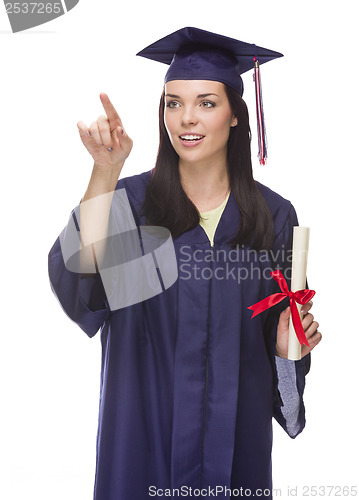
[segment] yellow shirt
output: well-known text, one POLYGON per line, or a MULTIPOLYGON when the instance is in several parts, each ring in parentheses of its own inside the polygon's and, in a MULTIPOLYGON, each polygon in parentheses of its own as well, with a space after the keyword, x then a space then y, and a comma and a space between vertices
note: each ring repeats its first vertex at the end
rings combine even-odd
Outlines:
POLYGON ((212 247, 214 245, 213 241, 215 232, 218 224, 227 202, 229 197, 229 192, 226 198, 221 205, 214 209, 207 212, 201 212, 200 215, 201 217, 200 224, 205 231, 209 239, 212 247))

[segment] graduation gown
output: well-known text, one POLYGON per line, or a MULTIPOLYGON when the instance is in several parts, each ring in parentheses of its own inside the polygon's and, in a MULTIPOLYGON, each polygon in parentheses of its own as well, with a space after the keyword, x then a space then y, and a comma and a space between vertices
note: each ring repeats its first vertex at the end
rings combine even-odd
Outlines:
MULTIPOLYGON (((283 302, 278 308, 263 312, 253 319, 247 307, 278 291, 278 285, 269 275, 270 270, 280 267, 287 278, 290 265, 287 252, 291 247, 293 226, 298 224, 295 211, 290 202, 258 183, 273 216, 275 232, 275 240, 272 254, 262 252, 262 257, 247 248, 231 249, 227 243, 236 233, 239 222, 239 211, 231 193, 217 228, 212 249, 205 231, 200 225, 173 240, 178 264, 178 280, 165 291, 143 302, 113 311, 109 308, 99 274, 84 278, 65 268, 58 238, 49 254, 49 275, 52 288, 67 315, 91 338, 101 329, 102 359, 97 446, 97 459, 94 500, 142 500, 162 495, 171 498, 194 495, 202 489, 202 497, 230 498, 229 489, 250 489, 256 499, 256 489, 270 489, 272 485, 271 456, 273 415, 290 436, 294 437, 301 432, 305 424, 303 397, 305 377, 310 365, 310 354, 298 362, 275 359, 276 330, 280 311, 289 304, 283 302)), ((145 225, 145 220, 139 214, 151 172, 119 180, 117 188, 125 188, 137 225, 145 225)))

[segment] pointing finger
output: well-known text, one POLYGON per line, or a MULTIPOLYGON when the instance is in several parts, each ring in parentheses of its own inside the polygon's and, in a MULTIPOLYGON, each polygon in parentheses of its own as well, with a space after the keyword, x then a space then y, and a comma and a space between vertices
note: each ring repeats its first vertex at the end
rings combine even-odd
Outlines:
POLYGON ((106 93, 101 93, 100 95, 100 99, 102 103, 104 109, 109 120, 111 132, 112 133, 114 129, 118 126, 122 127, 122 123, 120 117, 117 112, 106 93))

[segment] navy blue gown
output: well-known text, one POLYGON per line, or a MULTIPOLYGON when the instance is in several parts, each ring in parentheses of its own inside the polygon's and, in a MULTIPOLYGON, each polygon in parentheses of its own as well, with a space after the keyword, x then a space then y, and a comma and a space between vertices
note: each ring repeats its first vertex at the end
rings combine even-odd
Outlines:
MULTIPOLYGON (((257 183, 272 213, 275 231, 274 252, 257 254, 247 248, 230 249, 227 242, 236 234, 239 223, 239 211, 231 193, 217 228, 212 249, 206 233, 200 225, 174 239, 179 274, 176 282, 165 291, 143 302, 114 311, 110 311, 99 274, 85 277, 66 269, 58 238, 49 254, 49 274, 52 289, 67 314, 91 338, 101 329, 102 359, 94 500, 143 500, 161 495, 172 498, 195 495, 202 488, 202 497, 212 496, 215 490, 217 499, 231 498, 229 490, 249 489, 252 497, 257 498, 256 490, 272 489, 271 453, 273 416, 291 437, 298 435, 306 425, 303 398, 305 378, 310 366, 310 354, 295 363, 275 357, 276 331, 279 314, 288 304, 284 302, 252 319, 247 307, 279 290, 275 281, 269 277, 269 271, 280 267, 287 277, 291 265, 286 253, 291 247, 293 226, 298 224, 295 211, 291 203, 261 184, 257 183)), ((117 188, 125 188, 137 225, 145 225, 144 218, 139 215, 151 171, 118 181, 117 188)))

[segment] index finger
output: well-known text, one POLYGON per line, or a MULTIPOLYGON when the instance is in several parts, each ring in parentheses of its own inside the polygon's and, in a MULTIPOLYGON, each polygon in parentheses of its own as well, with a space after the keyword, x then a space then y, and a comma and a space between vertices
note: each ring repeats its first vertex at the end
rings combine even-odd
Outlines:
POLYGON ((309 302, 302 306, 301 311, 303 315, 307 314, 309 310, 310 310, 313 305, 313 301, 309 301, 309 302))
POLYGON ((100 95, 100 99, 102 103, 104 109, 109 120, 111 132, 112 133, 114 129, 118 126, 122 127, 122 123, 120 117, 117 112, 106 93, 101 93, 100 95))

